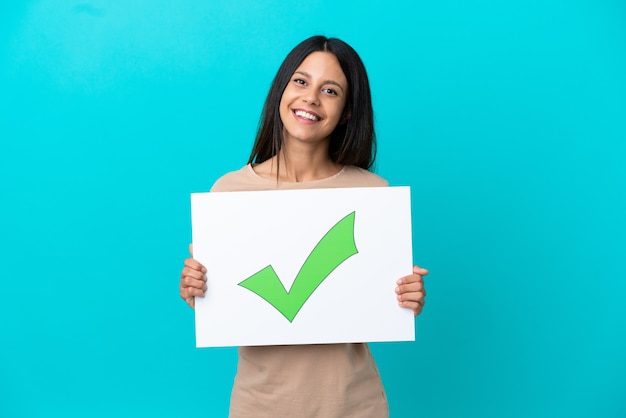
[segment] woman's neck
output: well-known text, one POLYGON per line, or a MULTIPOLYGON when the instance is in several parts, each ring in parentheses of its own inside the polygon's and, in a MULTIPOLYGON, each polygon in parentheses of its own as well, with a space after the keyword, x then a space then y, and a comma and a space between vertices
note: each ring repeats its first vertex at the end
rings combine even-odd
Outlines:
POLYGON ((278 155, 254 167, 255 172, 263 177, 267 178, 276 179, 278 174, 278 181, 283 182, 301 182, 318 180, 333 176, 341 170, 342 166, 332 161, 328 155, 328 150, 319 148, 313 151, 305 152, 298 152, 285 145, 278 155))

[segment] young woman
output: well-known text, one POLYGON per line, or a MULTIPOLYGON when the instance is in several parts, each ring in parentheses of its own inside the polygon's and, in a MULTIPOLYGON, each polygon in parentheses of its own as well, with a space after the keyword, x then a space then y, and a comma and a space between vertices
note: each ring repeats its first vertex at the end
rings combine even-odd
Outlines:
MULTIPOLYGON (((372 167, 375 153, 375 139, 369 82, 363 63, 355 51, 340 39, 315 36, 304 41, 293 49, 282 64, 272 84, 263 108, 261 124, 248 164, 240 170, 226 174, 213 185, 211 192, 348 187, 363 187, 388 186, 386 181, 368 170, 372 167)), ((240 347, 238 369, 231 397, 230 417, 388 417, 388 408, 383 387, 374 361, 367 345, 363 343, 346 344, 240 347)), ((424 304, 425 291, 422 278, 429 272, 415 265, 412 274, 399 279, 395 291, 399 305, 412 310, 416 316, 420 314, 424 304)), ((192 258, 187 258, 180 279, 180 295, 193 309, 195 297, 203 297, 206 289, 206 268, 192 258)))

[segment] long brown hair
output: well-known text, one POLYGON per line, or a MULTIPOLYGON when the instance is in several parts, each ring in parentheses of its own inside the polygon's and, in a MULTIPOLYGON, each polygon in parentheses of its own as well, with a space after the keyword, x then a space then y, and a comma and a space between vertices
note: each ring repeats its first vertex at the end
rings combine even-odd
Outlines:
POLYGON ((281 65, 273 81, 264 104, 258 131, 248 164, 257 164, 267 160, 278 154, 283 144, 283 124, 280 118, 279 107, 282 95, 294 72, 306 57, 313 52, 330 52, 336 56, 348 82, 348 94, 344 111, 344 115, 350 115, 346 122, 338 125, 330 136, 329 156, 333 162, 344 165, 353 165, 369 170, 373 167, 376 151, 376 145, 371 94, 368 78, 364 64, 354 49, 346 43, 336 38, 327 38, 323 36, 313 36, 300 43, 289 53, 281 65))

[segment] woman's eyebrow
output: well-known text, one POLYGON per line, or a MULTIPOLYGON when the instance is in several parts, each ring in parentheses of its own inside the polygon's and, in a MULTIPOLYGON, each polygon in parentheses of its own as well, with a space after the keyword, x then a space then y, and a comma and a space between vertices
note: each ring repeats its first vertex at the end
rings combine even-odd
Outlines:
MULTIPOLYGON (((323 84, 331 84, 336 86, 340 88, 342 92, 344 92, 344 88, 337 82, 333 80, 325 80, 324 79, 323 84)), ((311 76, 309 73, 302 71, 295 71, 295 74, 299 74, 309 78, 311 78, 311 76)))

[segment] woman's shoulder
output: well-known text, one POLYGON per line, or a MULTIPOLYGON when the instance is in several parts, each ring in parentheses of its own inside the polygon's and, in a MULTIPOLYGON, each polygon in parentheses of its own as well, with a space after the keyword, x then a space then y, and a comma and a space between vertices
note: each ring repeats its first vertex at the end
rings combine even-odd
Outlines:
POLYGON ((342 172, 341 182, 354 183, 354 187, 385 187, 389 185, 387 180, 386 180, 377 174, 362 168, 355 166, 346 166, 342 172))
POLYGON ((250 175, 247 171, 247 165, 237 170, 232 171, 225 174, 218 178, 211 188, 210 192, 215 192, 234 191, 240 189, 241 186, 251 181, 250 175))
POLYGON ((256 173, 252 166, 248 164, 241 169, 227 173, 218 179, 211 188, 211 192, 250 191, 285 189, 324 188, 328 187, 332 188, 347 187, 384 187, 388 186, 388 182, 383 178, 376 174, 365 169, 354 166, 344 166, 340 172, 328 178, 315 181, 296 183, 278 183, 274 180, 267 179, 256 173))
POLYGON ((262 189, 267 188, 267 181, 255 173, 250 164, 248 164, 240 169, 225 174, 216 181, 211 188, 210 192, 244 191, 262 189))

